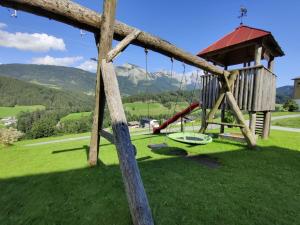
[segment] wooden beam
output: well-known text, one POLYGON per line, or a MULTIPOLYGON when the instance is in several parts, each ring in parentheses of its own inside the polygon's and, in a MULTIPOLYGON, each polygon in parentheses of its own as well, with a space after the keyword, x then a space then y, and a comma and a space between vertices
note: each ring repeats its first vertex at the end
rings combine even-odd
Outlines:
POLYGON ((145 191, 143 185, 137 163, 134 154, 134 148, 130 139, 130 135, 124 111, 122 104, 121 97, 116 74, 112 63, 107 63, 105 59, 102 62, 101 69, 103 74, 103 78, 107 102, 111 118, 114 137, 119 159, 121 171, 129 205, 130 210, 134 225, 153 225, 154 223, 152 217, 151 212, 145 191))
POLYGON ((137 36, 142 32, 140 30, 136 30, 124 38, 121 42, 119 42, 115 48, 110 51, 107 55, 107 62, 109 62, 113 60, 116 56, 126 49, 129 44, 134 40, 138 37, 137 36))
POLYGON ((239 127, 245 127, 245 125, 241 124, 236 124, 221 122, 207 121, 205 121, 209 124, 224 125, 228 126, 239 127))
POLYGON ((95 42, 97 42, 98 56, 98 63, 96 77, 95 101, 95 105, 93 123, 90 143, 89 158, 89 165, 93 166, 97 165, 100 145, 100 131, 102 128, 102 126, 104 115, 105 99, 103 82, 100 65, 101 60, 106 58, 107 54, 111 48, 112 44, 114 29, 115 14, 116 4, 116 0, 111 0, 107 1, 104 1, 103 6, 104 12, 102 16, 101 30, 99 36, 97 34, 95 39, 100 38, 95 42))
POLYGON ((226 91, 226 95, 228 103, 230 106, 232 110, 232 111, 236 118, 238 123, 243 125, 245 126, 240 128, 242 133, 244 136, 249 147, 254 148, 256 145, 256 139, 246 124, 246 121, 245 121, 242 113, 238 106, 236 101, 233 95, 229 90, 227 93, 226 91))
MULTIPOLYGON (((84 7, 72 1, 66 0, 1 0, 0 5, 18 10, 24 11, 59 21, 81 29, 95 33, 99 33, 99 25, 102 21, 101 15, 94 11, 84 7)), ((141 34, 134 40, 133 44, 157 52, 185 63, 202 69, 208 71, 213 74, 222 76, 223 74, 227 75, 230 73, 215 66, 193 54, 187 52, 156 36, 142 31, 141 34)), ((136 28, 127 25, 118 21, 115 21, 114 28, 114 39, 121 40, 134 31, 136 28)))
POLYGON ((107 140, 112 144, 115 144, 115 142, 113 134, 109 133, 109 132, 102 129, 100 132, 100 135, 107 140))

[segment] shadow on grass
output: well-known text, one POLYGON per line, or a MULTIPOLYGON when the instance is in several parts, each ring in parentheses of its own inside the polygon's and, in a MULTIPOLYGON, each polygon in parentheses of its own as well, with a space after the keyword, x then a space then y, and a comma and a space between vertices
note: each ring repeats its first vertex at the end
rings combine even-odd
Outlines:
MULTIPOLYGON (((300 221, 299 214, 300 209, 299 200, 300 156, 299 152, 273 146, 261 147, 262 151, 235 151, 211 154, 211 156, 219 159, 223 166, 217 170, 210 170, 182 157, 176 157, 153 160, 139 160, 139 165, 156 224, 245 224, 295 224, 300 221)), ((112 224, 121 225, 132 224, 118 164, 37 175, 31 175, 20 177, 0 180, 0 224, 28 224, 32 225, 53 224, 75 225, 80 224, 112 224)))

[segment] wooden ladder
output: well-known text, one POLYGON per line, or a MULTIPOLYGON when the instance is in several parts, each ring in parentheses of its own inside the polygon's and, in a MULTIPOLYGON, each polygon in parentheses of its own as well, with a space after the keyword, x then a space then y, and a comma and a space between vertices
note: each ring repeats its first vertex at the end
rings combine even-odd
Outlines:
POLYGON ((262 112, 257 112, 256 119, 255 130, 255 134, 259 134, 257 135, 262 136, 263 134, 263 129, 265 117, 264 118, 264 113, 262 112))

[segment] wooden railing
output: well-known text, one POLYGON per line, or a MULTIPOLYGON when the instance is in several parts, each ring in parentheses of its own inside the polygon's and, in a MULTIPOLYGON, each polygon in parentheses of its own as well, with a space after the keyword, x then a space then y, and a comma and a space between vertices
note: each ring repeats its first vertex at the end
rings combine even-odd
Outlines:
MULTIPOLYGON (((260 66, 250 67, 239 69, 239 73, 235 81, 233 89, 233 94, 235 98, 240 109, 250 111, 269 111, 275 109, 276 85, 276 75, 266 68, 261 65, 260 66)), ((220 83, 217 76, 213 75, 203 75, 200 80, 202 89, 201 94, 201 99, 203 107, 207 109, 211 109, 215 103, 217 97, 218 97, 220 89, 220 83)))

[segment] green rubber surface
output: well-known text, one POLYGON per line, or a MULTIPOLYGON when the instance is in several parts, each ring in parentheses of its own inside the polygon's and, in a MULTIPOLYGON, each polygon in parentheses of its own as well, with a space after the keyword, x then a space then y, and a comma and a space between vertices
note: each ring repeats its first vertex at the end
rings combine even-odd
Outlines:
POLYGON ((209 136, 204 134, 191 132, 180 132, 178 133, 172 133, 168 135, 169 138, 175 141, 182 142, 182 143, 197 144, 202 145, 207 144, 212 142, 212 138, 209 136))

